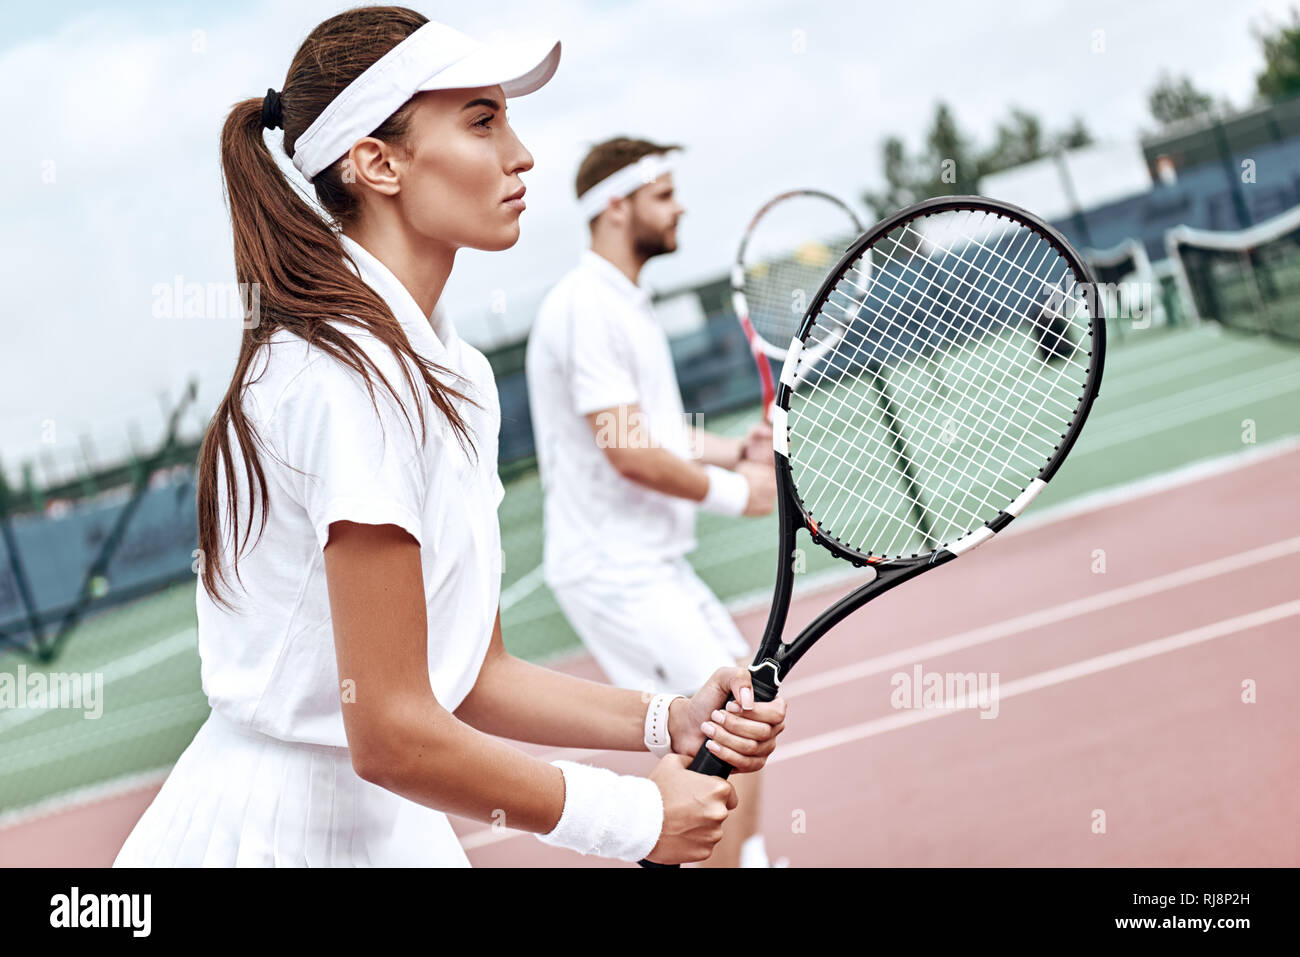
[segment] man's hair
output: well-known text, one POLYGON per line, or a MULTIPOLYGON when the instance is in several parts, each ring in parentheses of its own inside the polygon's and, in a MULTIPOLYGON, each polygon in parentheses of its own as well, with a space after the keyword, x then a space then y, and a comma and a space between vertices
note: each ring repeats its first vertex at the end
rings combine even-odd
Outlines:
POLYGON ((647 155, 662 154, 682 147, 675 145, 659 145, 646 140, 619 136, 593 146, 579 167, 575 183, 576 195, 580 198, 595 185, 620 170, 635 163, 647 155))

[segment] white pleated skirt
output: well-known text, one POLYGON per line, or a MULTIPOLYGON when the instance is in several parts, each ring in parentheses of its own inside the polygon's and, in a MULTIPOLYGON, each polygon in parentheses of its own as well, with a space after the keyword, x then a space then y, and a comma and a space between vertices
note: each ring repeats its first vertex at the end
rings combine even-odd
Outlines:
POLYGON ((117 855, 114 867, 232 867, 377 866, 466 867, 470 864, 445 815, 365 781, 354 772, 348 749, 287 742, 252 731, 213 712, 198 732, 117 855))

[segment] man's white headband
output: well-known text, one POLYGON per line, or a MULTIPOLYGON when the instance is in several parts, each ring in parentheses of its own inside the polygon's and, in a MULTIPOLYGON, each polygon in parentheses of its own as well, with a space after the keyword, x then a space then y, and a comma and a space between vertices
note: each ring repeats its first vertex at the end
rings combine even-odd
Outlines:
POLYGON ((507 98, 535 91, 549 81, 559 63, 559 41, 482 44, 446 25, 431 21, 420 27, 357 77, 332 101, 296 141, 293 163, 309 181, 347 153, 356 141, 370 134, 418 92, 501 85, 507 98))
POLYGON ((625 197, 662 176, 674 171, 676 150, 663 154, 648 154, 636 162, 616 171, 593 186, 578 199, 585 220, 589 221, 604 211, 612 199, 625 197))

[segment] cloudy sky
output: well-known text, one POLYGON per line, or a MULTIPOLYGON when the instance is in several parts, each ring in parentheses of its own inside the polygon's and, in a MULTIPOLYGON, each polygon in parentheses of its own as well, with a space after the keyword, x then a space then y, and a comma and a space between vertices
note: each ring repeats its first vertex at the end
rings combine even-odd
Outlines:
MULTIPOLYGON (((1261 59, 1251 27, 1284 17, 1288 0, 1141 2, 1130 0, 870 3, 797 0, 548 0, 544 3, 482 1, 475 4, 415 3, 418 10, 474 36, 554 36, 564 43, 559 72, 547 87, 512 104, 510 121, 535 158, 520 243, 502 253, 461 252, 443 301, 465 334, 480 344, 527 330, 537 299, 573 262, 586 236, 572 198, 572 177, 588 146, 615 134, 685 143, 676 185, 688 211, 679 231, 680 252, 648 265, 642 281, 662 290, 725 269, 748 216, 771 194, 800 185, 826 189, 852 200, 880 183, 879 144, 890 133, 916 144, 938 100, 949 102, 963 127, 983 143, 1011 105, 1030 109, 1055 129, 1077 115, 1105 142, 1133 144, 1148 119, 1145 96, 1162 71, 1191 74, 1198 85, 1241 107, 1250 101, 1261 59), (507 306, 504 317, 490 315, 494 295, 507 306)), ((200 401, 186 431, 195 432, 229 382, 238 335, 237 322, 155 317, 159 285, 233 282, 231 238, 220 182, 217 134, 232 103, 280 87, 293 52, 314 25, 348 5, 306 0, 105 3, 73 0, 19 5, 7 11, 0 46, 0 113, 10 146, 0 154, 4 249, 0 278, 9 297, 0 316, 0 459, 11 476, 26 458, 71 462, 81 435, 89 435, 101 460, 124 449, 130 425, 147 445, 161 435, 161 408, 197 375, 200 401)))

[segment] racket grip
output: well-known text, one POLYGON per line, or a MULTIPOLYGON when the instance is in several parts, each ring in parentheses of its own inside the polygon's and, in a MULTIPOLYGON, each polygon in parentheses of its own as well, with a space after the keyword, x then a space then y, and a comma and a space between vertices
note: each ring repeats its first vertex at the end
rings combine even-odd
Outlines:
MULTIPOLYGON (((716 756, 706 746, 702 746, 687 769, 698 773, 727 779, 734 768, 716 756)), ((777 683, 768 680, 776 674, 776 667, 773 663, 770 668, 751 669, 751 684, 753 688, 756 702, 772 701, 776 696, 778 689, 777 683)), ((660 864, 644 859, 638 862, 642 868, 679 868, 678 864, 660 864)), ((734 700, 734 696, 729 696, 728 702, 734 700)))

